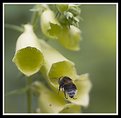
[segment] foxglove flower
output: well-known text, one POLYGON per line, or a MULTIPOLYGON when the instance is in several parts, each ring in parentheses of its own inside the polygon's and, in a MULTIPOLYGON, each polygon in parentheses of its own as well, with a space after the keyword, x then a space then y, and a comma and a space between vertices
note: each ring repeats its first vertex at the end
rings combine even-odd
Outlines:
POLYGON ((27 76, 30 76, 34 74, 39 71, 41 67, 43 64, 43 56, 41 48, 38 42, 38 40, 35 34, 34 34, 32 26, 30 24, 26 24, 25 26, 24 24, 24 31, 18 38, 16 44, 16 49, 15 54, 13 58, 13 62, 15 63, 17 67, 21 72, 27 76))
MULTIPOLYGON (((44 63, 40 71, 43 75, 49 81, 50 85, 52 85, 53 90, 57 92, 55 93, 58 93, 59 85, 58 81, 60 77, 67 76, 72 79, 73 83, 76 85, 77 89, 77 94, 75 96, 76 99, 73 99, 68 97, 68 101, 77 105, 88 106, 89 102, 89 94, 91 87, 91 82, 90 82, 88 74, 77 75, 77 74, 74 63, 69 60, 62 55, 56 50, 50 46, 44 41, 40 41, 40 45, 41 45, 44 58, 44 63)), ((63 92, 59 92, 61 93, 59 95, 64 98, 63 92)))

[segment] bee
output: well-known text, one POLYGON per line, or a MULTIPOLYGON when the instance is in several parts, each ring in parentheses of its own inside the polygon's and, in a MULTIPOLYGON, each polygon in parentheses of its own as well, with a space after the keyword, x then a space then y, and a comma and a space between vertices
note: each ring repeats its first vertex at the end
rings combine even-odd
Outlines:
POLYGON ((77 91, 77 87, 76 86, 72 81, 72 79, 66 76, 62 77, 60 77, 58 81, 59 85, 59 89, 58 94, 61 88, 64 93, 65 98, 68 99, 66 96, 66 93, 70 98, 77 99, 75 98, 74 97, 77 91))

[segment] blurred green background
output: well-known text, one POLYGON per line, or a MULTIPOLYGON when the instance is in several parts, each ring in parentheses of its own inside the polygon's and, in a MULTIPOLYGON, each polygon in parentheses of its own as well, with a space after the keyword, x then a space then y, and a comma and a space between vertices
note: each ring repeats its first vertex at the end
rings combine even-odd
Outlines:
MULTIPOLYGON (((115 113, 116 111, 116 5, 110 4, 111 5, 102 4, 104 5, 98 4, 88 4, 84 5, 85 4, 81 5, 81 16, 83 19, 80 23, 80 28, 82 32, 82 35, 83 39, 80 44, 81 48, 81 50, 77 52, 73 52, 63 48, 58 42, 54 41, 48 41, 52 46, 59 50, 62 54, 75 63, 78 73, 79 74, 89 73, 91 81, 93 85, 92 89, 90 93, 90 103, 88 107, 87 108, 83 108, 83 112, 88 113, 115 113)), ((4 82, 5 94, 15 89, 20 89, 18 88, 24 87, 26 82, 25 77, 23 77, 16 67, 14 63, 12 63, 12 59, 14 55, 15 50, 16 40, 20 34, 21 33, 11 29, 5 28, 5 37, 4 41, 5 49, 4 48, 5 56, 5 78, 4 82)), ((10 4, 12 5, 5 5, 4 10, 5 24, 10 24, 19 25, 24 24, 29 22, 32 14, 33 13, 28 10, 34 6, 32 5, 14 5, 10 4)), ((4 108, 6 113, 20 113, 27 112, 26 109, 26 95, 25 94, 21 94, 17 95, 5 96, 5 106, 4 108)), ((36 98, 33 98, 33 109, 36 108, 37 103, 36 102, 36 98)), ((36 74, 34 78, 40 78, 40 75, 36 74)), ((40 34, 41 36, 41 31, 40 34)))

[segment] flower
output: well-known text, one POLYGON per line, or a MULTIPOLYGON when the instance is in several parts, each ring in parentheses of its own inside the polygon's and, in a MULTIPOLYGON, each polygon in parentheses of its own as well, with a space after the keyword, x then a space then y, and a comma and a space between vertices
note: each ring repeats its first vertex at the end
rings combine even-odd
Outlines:
POLYGON ((47 78, 49 78, 50 83, 54 86, 58 86, 57 79, 58 78, 61 76, 69 76, 74 79, 77 78, 76 70, 74 66, 74 63, 69 60, 62 55, 56 50, 46 43, 45 41, 41 40, 40 39, 40 44, 44 58, 44 63, 41 69, 40 70, 41 73, 47 78))
POLYGON ((50 7, 45 7, 47 8, 43 10, 45 11, 41 12, 40 17, 40 23, 41 29, 44 35, 48 37, 49 38, 54 39, 58 38, 56 36, 50 35, 48 31, 51 27, 50 28, 50 23, 54 24, 58 24, 59 26, 59 23, 55 17, 55 15, 53 11, 48 8, 50 7))
POLYGON ((36 36, 33 31, 32 26, 30 24, 26 24, 25 26, 24 24, 24 29, 25 29, 23 33, 21 34, 17 40, 16 45, 16 51, 12 61, 16 64, 17 68, 24 74, 27 76, 30 76, 34 74, 39 71, 41 67, 43 64, 43 53, 42 55, 40 44, 39 46, 38 40, 36 36))
POLYGON ((36 93, 38 93, 38 105, 37 112, 46 113, 80 113, 80 111, 81 107, 78 105, 72 104, 74 103, 69 103, 63 99, 63 97, 58 96, 58 94, 53 91, 50 89, 49 89, 43 84, 37 81, 33 83, 32 90, 36 93), (38 110, 39 108, 39 112, 38 110))
MULTIPOLYGON (((43 75, 49 82, 52 89, 57 93, 58 93, 59 84, 58 83, 58 79, 63 76, 67 76, 72 79, 73 83, 76 85, 77 89, 77 95, 75 96, 77 99, 68 98, 68 101, 76 105, 88 106, 89 102, 89 93, 91 89, 91 82, 90 82, 88 74, 77 75, 77 74, 74 63, 69 60, 62 55, 56 50, 50 46, 44 41, 40 41, 40 45, 41 45, 44 58, 44 63, 40 71, 43 75)), ((63 92, 62 92, 58 95, 64 99, 64 97, 63 92)))
POLYGON ((70 25, 70 28, 67 27, 63 27, 62 30, 58 36, 58 39, 60 43, 61 44, 66 48, 73 51, 77 51, 80 50, 80 45, 81 37, 81 33, 80 29, 79 29, 73 25, 70 25))
MULTIPOLYGON (((80 30, 76 25, 78 24, 79 20, 78 18, 73 15, 73 13, 69 12, 67 9, 68 9, 68 5, 57 5, 57 8, 62 11, 65 10, 64 13, 63 13, 58 17, 56 17, 53 11, 48 7, 47 7, 42 11, 44 12, 40 12, 40 23, 41 29, 44 35, 49 38, 52 39, 57 39, 60 44, 67 49, 74 51, 76 51, 80 50, 81 31, 80 30), (67 12, 65 11, 67 10, 67 12)), ((75 9, 77 9, 76 7, 75 9)))
POLYGON ((77 51, 80 50, 81 33, 80 29, 74 26, 75 25, 70 25, 70 27, 62 26, 61 26, 57 24, 50 23, 50 29, 48 29, 48 33, 53 36, 56 37, 57 37, 57 39, 61 45, 65 47, 65 48, 73 51, 77 51))
POLYGON ((52 91, 52 89, 47 87, 43 84, 37 81, 33 83, 32 89, 33 89, 36 94, 37 91, 38 95, 38 104, 39 112, 44 113, 80 113, 81 111, 81 106, 87 106, 89 102, 89 93, 91 86, 91 84, 88 78, 86 77, 89 75, 85 74, 80 76, 80 80, 75 80, 75 84, 76 84, 78 91, 77 95, 74 97, 78 98, 76 99, 69 98, 65 100, 63 95, 58 94, 58 92, 52 91))
POLYGON ((75 96, 76 99, 68 98, 68 100, 74 104, 80 105, 86 107, 88 106, 89 102, 89 93, 91 89, 92 85, 89 79, 89 74, 85 73, 87 74, 83 74, 79 76, 78 77, 77 79, 73 81, 75 84, 77 88, 77 94, 75 96))

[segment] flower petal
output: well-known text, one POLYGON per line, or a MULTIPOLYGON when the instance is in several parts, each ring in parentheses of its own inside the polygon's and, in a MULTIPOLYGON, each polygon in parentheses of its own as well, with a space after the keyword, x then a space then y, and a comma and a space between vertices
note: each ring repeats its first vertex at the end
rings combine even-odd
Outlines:
POLYGON ((70 50, 77 51, 80 49, 80 43, 81 37, 81 33, 80 29, 79 29, 76 27, 72 25, 69 27, 71 28, 65 27, 64 26, 59 36, 58 37, 59 42, 66 48, 70 50))
POLYGON ((92 86, 90 81, 88 77, 88 74, 84 74, 78 77, 80 78, 74 81, 74 82, 77 88, 77 95, 75 95, 75 99, 69 98, 68 98, 70 102, 72 102, 74 104, 85 106, 85 107, 88 106, 89 102, 89 93, 92 86))
POLYGON ((81 111, 81 107, 82 106, 73 104, 69 103, 71 104, 66 104, 64 108, 60 113, 80 113, 81 111))
POLYGON ((50 23, 50 27, 51 27, 48 31, 48 33, 52 36, 58 37, 57 38, 61 45, 70 50, 76 51, 80 50, 80 43, 81 37, 81 33, 80 29, 79 29, 76 27, 72 25, 71 24, 70 28, 62 26, 64 27, 62 27, 57 24, 50 23))
POLYGON ((39 90, 40 96, 39 94, 38 100, 40 111, 40 112, 45 113, 57 113, 63 110, 61 109, 64 109, 65 104, 66 106, 66 101, 61 97, 57 95, 59 94, 55 93, 39 82, 35 82, 34 85, 34 90, 35 88, 34 92, 36 89, 38 93, 39 90))
POLYGON ((67 76, 71 78, 73 80, 75 80, 77 78, 76 73, 76 71, 74 65, 71 65, 73 64, 68 61, 60 61, 62 62, 53 63, 49 72, 48 77, 49 75, 50 80, 53 84, 58 86, 58 79, 63 76, 67 76))
POLYGON ((40 21, 41 29, 43 33, 43 34, 49 38, 55 39, 57 37, 49 34, 51 33, 48 32, 49 28, 50 30, 50 23, 55 24, 59 24, 56 18, 55 17, 54 12, 53 14, 53 10, 52 12, 49 8, 45 10, 41 15, 40 21))

